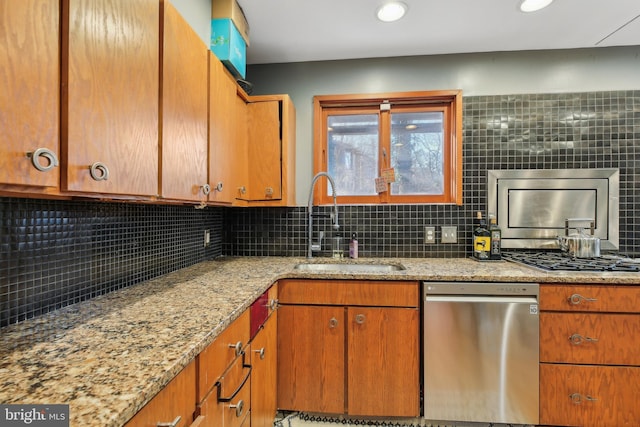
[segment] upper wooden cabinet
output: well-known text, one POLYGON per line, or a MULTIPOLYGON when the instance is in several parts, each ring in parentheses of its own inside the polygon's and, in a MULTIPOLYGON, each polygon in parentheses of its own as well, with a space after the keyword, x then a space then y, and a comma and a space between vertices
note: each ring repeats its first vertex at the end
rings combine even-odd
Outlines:
POLYGON ((0 79, 0 167, 0 191, 17 191, 37 193, 57 193, 59 185, 59 170, 58 163, 60 154, 59 139, 59 82, 60 76, 59 45, 60 23, 59 2, 50 0, 0 1, 0 79))
POLYGON ((210 52, 209 58, 209 182, 211 189, 209 201, 215 203, 230 204, 235 200, 237 188, 240 184, 234 174, 240 161, 236 148, 236 104, 238 100, 236 94, 237 88, 235 80, 226 70, 223 65, 214 54, 210 52))
POLYGON ((252 206, 295 206, 295 107, 288 95, 270 95, 247 97, 244 121, 240 123, 240 131, 246 135, 239 136, 239 142, 246 138, 246 145, 241 145, 244 152, 240 157, 240 161, 246 162, 247 173, 242 181, 241 190, 238 195, 238 204, 252 206))
POLYGON ((90 195, 155 196, 158 190, 158 167, 160 27, 160 2, 156 0, 62 0, 62 35, 61 140, 62 190, 90 195))
POLYGON ((170 199, 206 202, 209 190, 207 186, 208 148, 207 134, 208 106, 207 102, 208 80, 208 48, 192 28, 169 2, 164 2, 164 23, 162 37, 162 115, 160 196, 165 199, 170 199))

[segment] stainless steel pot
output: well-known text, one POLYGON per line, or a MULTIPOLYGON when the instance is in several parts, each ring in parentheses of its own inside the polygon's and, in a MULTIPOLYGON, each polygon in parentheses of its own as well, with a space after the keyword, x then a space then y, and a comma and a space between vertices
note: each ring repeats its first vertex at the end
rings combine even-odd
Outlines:
POLYGON ((570 256, 578 258, 589 258, 600 257, 600 239, 594 236, 585 234, 582 229, 578 229, 578 232, 567 236, 558 236, 558 242, 562 251, 567 252, 570 256))

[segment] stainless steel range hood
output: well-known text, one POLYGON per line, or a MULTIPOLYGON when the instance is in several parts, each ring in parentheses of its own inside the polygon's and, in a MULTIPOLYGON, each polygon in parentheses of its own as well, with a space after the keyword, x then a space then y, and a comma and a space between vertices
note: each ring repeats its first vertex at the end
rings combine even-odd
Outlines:
POLYGON ((601 248, 607 250, 617 250, 619 245, 619 169, 564 169, 560 170, 488 170, 487 213, 496 215, 498 224, 502 230, 502 248, 559 249, 556 236, 565 234, 566 220, 570 219, 571 232, 575 232, 576 227, 584 228, 590 234, 590 221, 594 222, 593 234, 601 240, 601 248))

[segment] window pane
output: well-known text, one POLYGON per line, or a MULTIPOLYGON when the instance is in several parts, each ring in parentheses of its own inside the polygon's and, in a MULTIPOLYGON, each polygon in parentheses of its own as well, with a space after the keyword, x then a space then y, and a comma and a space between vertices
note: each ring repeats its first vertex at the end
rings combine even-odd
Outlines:
POLYGON ((395 181, 391 186, 391 194, 402 195, 439 195, 444 193, 444 137, 443 122, 444 116, 442 112, 411 112, 409 113, 392 113, 391 156, 392 165, 395 169, 395 181))
MULTIPOLYGON (((375 179, 378 175, 378 124, 379 118, 377 114, 368 114, 366 115, 334 115, 328 116, 327 121, 328 172, 335 180, 339 195, 375 195, 375 179)), ((332 193, 329 185, 327 186, 328 195, 332 193)))

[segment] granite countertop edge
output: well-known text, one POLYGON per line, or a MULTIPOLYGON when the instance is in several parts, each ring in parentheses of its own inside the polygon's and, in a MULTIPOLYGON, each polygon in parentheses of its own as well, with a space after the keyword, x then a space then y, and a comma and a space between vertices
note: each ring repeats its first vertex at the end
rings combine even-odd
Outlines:
POLYGON ((423 258, 383 258, 336 261, 344 263, 368 263, 401 264, 406 270, 380 273, 309 272, 295 269, 297 263, 337 262, 330 259, 313 259, 282 257, 225 257, 200 263, 160 277, 0 329, 0 404, 70 404, 71 426, 121 426, 162 389, 254 301, 276 281, 285 278, 459 281, 501 281, 553 283, 640 284, 640 276, 636 273, 549 273, 507 262, 483 263, 469 259, 423 258))

